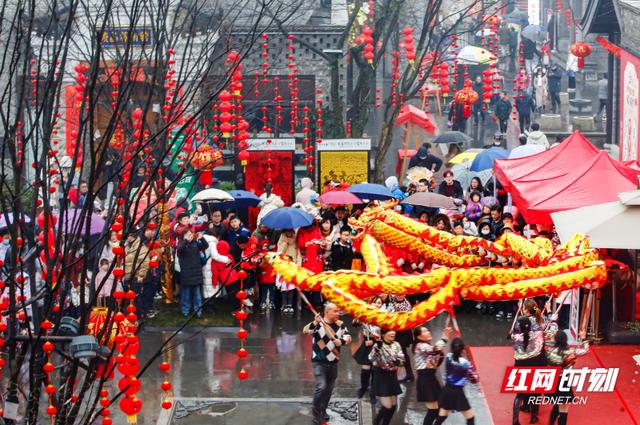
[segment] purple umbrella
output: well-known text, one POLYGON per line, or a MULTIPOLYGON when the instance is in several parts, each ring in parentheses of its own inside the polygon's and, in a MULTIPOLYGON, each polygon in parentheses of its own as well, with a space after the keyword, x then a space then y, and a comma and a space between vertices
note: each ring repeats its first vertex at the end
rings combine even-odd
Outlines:
POLYGON ((85 231, 88 220, 89 221, 90 235, 101 234, 106 225, 105 219, 94 213, 82 215, 82 209, 70 209, 67 210, 62 223, 62 228, 63 232, 70 232, 74 233, 77 232, 81 233, 85 231))

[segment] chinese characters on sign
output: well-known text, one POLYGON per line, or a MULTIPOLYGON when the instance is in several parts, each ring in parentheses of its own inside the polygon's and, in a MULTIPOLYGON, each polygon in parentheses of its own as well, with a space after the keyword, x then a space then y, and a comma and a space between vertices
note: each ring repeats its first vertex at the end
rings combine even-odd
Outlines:
POLYGON ((619 371, 619 368, 600 368, 562 369, 558 367, 508 367, 505 374, 501 390, 502 393, 547 393, 554 392, 557 386, 559 391, 568 391, 573 388, 577 392, 585 391, 590 392, 613 392, 619 371))
POLYGON ((150 45, 152 42, 151 30, 146 28, 137 28, 133 29, 125 28, 114 28, 110 29, 106 29, 97 35, 102 46, 123 46, 127 45, 136 46, 150 45))

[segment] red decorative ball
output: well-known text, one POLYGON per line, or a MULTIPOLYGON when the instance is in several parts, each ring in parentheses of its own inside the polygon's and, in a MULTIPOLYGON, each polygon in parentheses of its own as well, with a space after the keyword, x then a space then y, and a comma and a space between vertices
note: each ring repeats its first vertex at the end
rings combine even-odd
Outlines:
POLYGON ((248 336, 248 332, 245 329, 241 328, 238 332, 237 330, 236 336, 240 339, 244 339, 248 336))
POLYGON ((46 409, 46 413, 49 415, 55 415, 57 412, 57 408, 55 406, 51 405, 49 405, 46 409))
POLYGON ((161 407, 166 410, 167 410, 171 409, 172 405, 172 402, 167 400, 162 402, 161 407))
POLYGON ((167 391, 171 390, 172 386, 172 384, 168 381, 163 381, 161 384, 161 388, 163 391, 167 391))
POLYGON ((247 312, 243 311, 244 310, 240 310, 236 312, 235 313, 235 318, 238 320, 246 320, 248 316, 247 312))
POLYGON ((247 294, 246 291, 242 290, 236 293, 236 298, 239 300, 243 300, 247 298, 247 294))
POLYGON ((249 376, 248 372, 246 370, 242 369, 237 374, 238 378, 241 380, 246 380, 249 376))
POLYGON ((54 385, 50 384, 47 384, 49 385, 45 386, 45 392, 50 395, 54 394, 56 392, 56 388, 54 385))
POLYGON ((162 362, 159 366, 160 370, 164 372, 165 372, 169 371, 171 367, 169 363, 167 362, 162 362))
POLYGON ((112 420, 110 418, 106 417, 104 417, 102 421, 102 425, 112 425, 112 420))
POLYGON ((102 407, 106 407, 110 405, 110 402, 108 398, 104 397, 103 396, 100 400, 100 404, 102 407))
POLYGON ((43 367, 43 371, 46 373, 51 373, 55 370, 55 366, 50 362, 47 362, 43 367))
POLYGON ((239 358, 246 358, 248 355, 248 351, 244 348, 239 348, 241 349, 237 350, 237 353, 236 353, 239 358))
POLYGON ((110 415, 110 413, 109 409, 105 409, 107 408, 103 409, 100 413, 101 416, 106 417, 110 415))

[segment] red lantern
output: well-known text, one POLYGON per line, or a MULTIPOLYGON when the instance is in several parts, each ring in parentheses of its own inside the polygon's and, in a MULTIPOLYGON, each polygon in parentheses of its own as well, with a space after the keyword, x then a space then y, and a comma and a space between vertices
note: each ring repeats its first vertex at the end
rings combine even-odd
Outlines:
POLYGON ((243 150, 238 153, 238 158, 240 161, 243 168, 246 167, 247 164, 250 156, 248 151, 247 150, 243 150))
POLYGON ((191 164, 195 170, 200 171, 200 183, 205 186, 208 186, 212 184, 212 171, 214 168, 223 164, 223 154, 219 149, 215 149, 208 145, 201 145, 194 154, 191 164))
POLYGON ((469 87, 465 87, 454 94, 454 98, 455 102, 463 106, 463 110, 462 114, 465 119, 470 117, 471 113, 471 109, 472 105, 478 101, 479 97, 478 93, 469 87))
POLYGON ((578 66, 580 69, 584 69, 585 63, 584 58, 588 57, 591 53, 592 50, 590 45, 585 42, 576 42, 571 46, 570 51, 574 56, 578 57, 578 66))

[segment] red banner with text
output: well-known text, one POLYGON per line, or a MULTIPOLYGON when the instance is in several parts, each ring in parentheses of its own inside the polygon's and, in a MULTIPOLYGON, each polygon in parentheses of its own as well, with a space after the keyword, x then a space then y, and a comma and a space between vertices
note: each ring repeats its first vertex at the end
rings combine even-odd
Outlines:
POLYGON ((619 133, 620 161, 640 161, 640 150, 638 145, 640 141, 640 82, 639 78, 640 74, 640 59, 621 49, 620 54, 620 108, 619 133))
MULTIPOLYGON (((289 151, 272 151, 271 156, 273 162, 271 167, 272 181, 272 192, 281 197, 286 206, 290 206, 293 202, 293 152, 289 151)), ((267 167, 267 160, 268 154, 264 151, 249 151, 250 157, 246 168, 245 179, 245 184, 246 190, 252 192, 258 196, 264 193, 268 174, 267 167)), ((253 228, 256 222, 259 208, 250 208, 249 213, 249 225, 253 228)))

